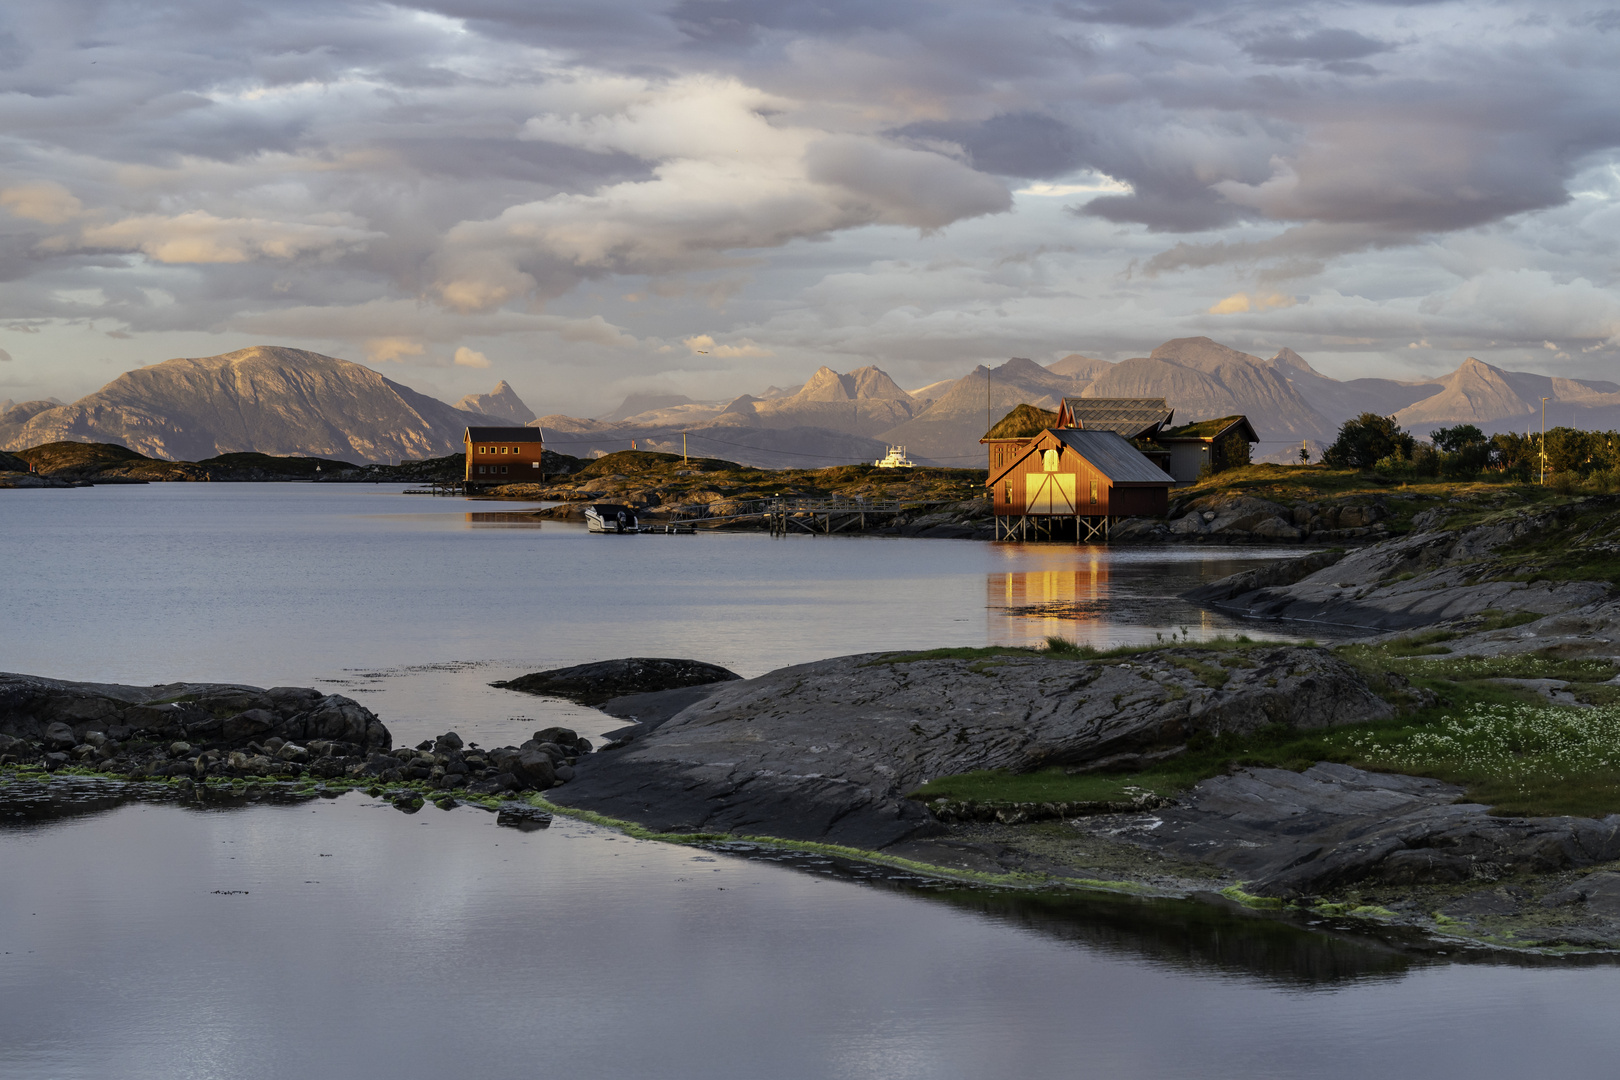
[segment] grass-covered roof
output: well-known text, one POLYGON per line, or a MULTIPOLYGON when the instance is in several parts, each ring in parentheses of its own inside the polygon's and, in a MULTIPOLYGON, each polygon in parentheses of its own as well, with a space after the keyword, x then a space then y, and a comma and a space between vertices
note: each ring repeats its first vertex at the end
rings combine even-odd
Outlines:
POLYGON ((1161 440, 1172 439, 1214 439, 1236 424, 1243 424, 1251 441, 1257 441, 1257 437, 1244 414, 1236 414, 1230 416, 1196 422, 1165 430, 1156 437, 1161 440))
POLYGON ((1031 438, 1054 426, 1057 420, 1057 413, 1026 404, 1020 404, 1009 412, 988 431, 983 439, 1031 438))

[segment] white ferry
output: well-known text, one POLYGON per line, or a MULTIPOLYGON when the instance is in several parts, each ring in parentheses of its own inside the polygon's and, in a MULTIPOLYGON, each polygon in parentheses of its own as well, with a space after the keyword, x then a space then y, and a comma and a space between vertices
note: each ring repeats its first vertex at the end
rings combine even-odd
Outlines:
POLYGON ((913 468, 914 464, 906 455, 904 446, 889 446, 886 456, 872 463, 877 467, 884 468, 913 468))

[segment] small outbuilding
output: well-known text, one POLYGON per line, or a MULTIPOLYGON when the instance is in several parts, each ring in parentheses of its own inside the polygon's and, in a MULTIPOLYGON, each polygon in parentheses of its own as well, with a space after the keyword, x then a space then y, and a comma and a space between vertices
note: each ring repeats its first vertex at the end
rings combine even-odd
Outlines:
POLYGON ((1040 432, 1015 450, 1009 447, 1005 462, 991 469, 988 479, 998 539, 1066 539, 1085 540, 1105 538, 1111 521, 1134 516, 1163 516, 1168 510, 1168 492, 1175 481, 1116 431, 1058 427, 1040 432))
POLYGON ((1161 431, 1153 439, 1154 443, 1168 451, 1168 471, 1178 485, 1192 484, 1204 476, 1249 464, 1251 459, 1250 445, 1260 442, 1257 434, 1245 415, 1239 414, 1211 420, 1201 421, 1161 431))
POLYGON ((537 482, 543 479, 543 435, 536 427, 467 427, 464 436, 466 466, 465 483, 468 488, 529 481, 537 482))

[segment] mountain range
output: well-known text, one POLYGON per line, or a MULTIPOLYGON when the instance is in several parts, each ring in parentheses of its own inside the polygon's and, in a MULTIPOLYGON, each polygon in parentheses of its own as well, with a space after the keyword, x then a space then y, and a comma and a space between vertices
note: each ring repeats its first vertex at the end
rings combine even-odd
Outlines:
POLYGON ((1445 378, 1411 381, 1369 378, 1342 381, 1323 375, 1290 348, 1264 359, 1201 337, 1170 340, 1143 357, 1111 362, 1074 354, 1045 366, 1020 357, 907 392, 875 365, 842 374, 822 366, 802 385, 706 402, 654 390, 631 393, 616 410, 596 419, 534 414, 504 379, 488 394, 467 395, 453 406, 394 382, 362 365, 301 350, 262 345, 217 357, 176 359, 127 372, 100 390, 71 404, 46 399, 0 406, 0 451, 59 441, 115 442, 152 457, 193 460, 239 451, 383 461, 441 456, 461 450, 462 428, 470 424, 532 424, 542 428, 552 449, 583 458, 636 446, 727 459, 764 467, 804 467, 873 460, 898 443, 919 463, 976 467, 984 458, 978 439, 992 422, 1022 402, 1054 410, 1062 397, 1165 397, 1179 423, 1246 413, 1262 439, 1256 458, 1291 462, 1304 441, 1317 457, 1344 420, 1366 411, 1390 416, 1422 438, 1433 428, 1471 422, 1488 432, 1537 429, 1545 396, 1548 426, 1620 428, 1620 384, 1505 371, 1470 357, 1445 378))
MULTIPOLYGON (((1366 412, 1392 416, 1422 438, 1437 427, 1470 422, 1489 432, 1539 428, 1541 397, 1548 397, 1548 426, 1620 427, 1620 385, 1506 371, 1470 358, 1445 378, 1411 381, 1371 378, 1340 381, 1320 373, 1291 348, 1262 359, 1200 336, 1168 341, 1145 356, 1114 362, 1073 354, 1046 366, 1015 357, 996 367, 978 366, 962 378, 937 382, 907 393, 874 366, 841 375, 824 366, 801 388, 764 399, 747 396, 701 403, 684 397, 639 393, 598 421, 555 415, 536 421, 556 436, 557 449, 580 456, 637 443, 667 450, 686 430, 690 447, 722 457, 720 439, 736 439, 736 429, 798 427, 835 430, 869 445, 902 444, 915 461, 954 466, 976 465, 984 456, 977 440, 995 420, 1022 402, 1054 411, 1062 397, 1165 397, 1179 423, 1245 413, 1263 440, 1254 452, 1257 460, 1294 461, 1303 442, 1317 458, 1345 420, 1366 412)), ((815 451, 831 462, 835 456, 830 448, 815 451)))

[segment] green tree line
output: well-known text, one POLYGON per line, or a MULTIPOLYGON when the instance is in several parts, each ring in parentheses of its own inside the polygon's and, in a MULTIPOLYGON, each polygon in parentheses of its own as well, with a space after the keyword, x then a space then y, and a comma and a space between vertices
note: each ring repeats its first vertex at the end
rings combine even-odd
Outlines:
MULTIPOLYGON (((1393 418, 1366 412, 1342 425, 1334 443, 1323 453, 1322 462, 1332 467, 1369 470, 1396 476, 1441 477, 1468 481, 1490 473, 1503 480, 1529 481, 1540 476, 1543 441, 1540 431, 1523 434, 1508 432, 1487 436, 1476 425, 1464 424, 1432 430, 1427 444, 1400 427, 1393 418)), ((1620 433, 1556 427, 1545 432, 1546 469, 1549 476, 1585 480, 1597 478, 1620 485, 1620 433)))

